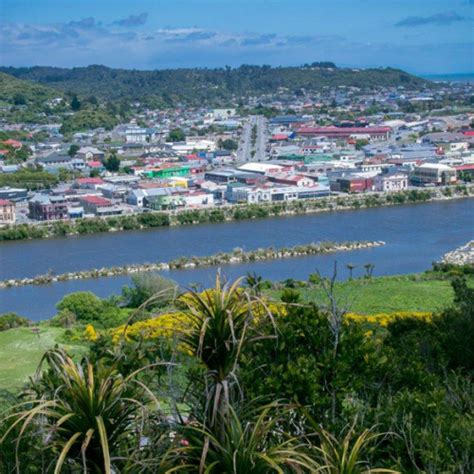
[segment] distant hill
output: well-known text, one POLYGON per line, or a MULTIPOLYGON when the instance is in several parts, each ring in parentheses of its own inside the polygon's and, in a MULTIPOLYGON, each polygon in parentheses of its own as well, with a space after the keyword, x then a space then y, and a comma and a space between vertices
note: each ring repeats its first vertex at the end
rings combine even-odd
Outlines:
POLYGON ((63 96, 62 92, 53 89, 37 83, 20 79, 11 75, 0 72, 0 103, 6 103, 14 105, 27 105, 40 103, 53 98, 63 96))
POLYGON ((411 89, 432 85, 430 81, 412 75, 400 70, 391 68, 369 69, 351 69, 331 67, 332 63, 321 63, 317 68, 313 65, 300 67, 242 66, 238 68, 202 69, 177 69, 146 71, 115 69, 97 65, 69 69, 49 67, 18 68, 4 67, 0 70, 17 78, 36 82, 56 88, 66 92, 73 92, 83 96, 94 96, 106 100, 140 100, 153 98, 169 105, 181 102, 198 105, 204 102, 220 104, 244 97, 276 92, 280 88, 286 88, 293 93, 301 90, 316 91, 326 86, 354 86, 364 88, 379 86, 402 86, 411 89))

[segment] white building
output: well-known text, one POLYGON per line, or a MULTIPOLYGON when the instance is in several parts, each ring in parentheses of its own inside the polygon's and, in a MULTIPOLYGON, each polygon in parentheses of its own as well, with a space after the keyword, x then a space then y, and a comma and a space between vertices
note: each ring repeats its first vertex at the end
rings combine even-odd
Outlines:
POLYGON ((219 120, 223 120, 227 119, 236 115, 236 109, 234 108, 229 108, 225 109, 214 109, 212 115, 214 119, 219 120))
POLYGON ((393 174, 377 175, 374 179, 374 183, 375 191, 382 192, 394 192, 403 190, 407 189, 408 185, 408 177, 402 173, 393 174))
POLYGON ((450 166, 438 163, 424 163, 421 165, 415 167, 410 178, 414 185, 444 185, 456 183, 456 170, 450 166))

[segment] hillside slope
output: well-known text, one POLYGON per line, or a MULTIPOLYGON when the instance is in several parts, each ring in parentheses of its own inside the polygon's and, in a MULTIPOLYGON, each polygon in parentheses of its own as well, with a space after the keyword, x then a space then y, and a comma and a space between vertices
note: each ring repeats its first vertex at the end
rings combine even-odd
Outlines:
POLYGON ((25 79, 51 86, 64 91, 71 91, 84 96, 94 95, 101 99, 112 100, 122 99, 133 100, 154 97, 166 103, 174 103, 182 101, 192 104, 201 104, 203 100, 209 103, 222 103, 248 96, 272 93, 283 87, 290 92, 303 90, 316 91, 326 86, 352 86, 366 88, 381 86, 403 86, 407 88, 418 88, 432 85, 429 81, 392 68, 374 69, 346 69, 326 67, 283 67, 273 68, 269 66, 244 66, 234 69, 229 68, 213 69, 182 69, 147 71, 115 69, 96 65, 70 69, 47 67, 17 68, 0 68, 2 71, 21 79, 25 79))
POLYGON ((11 75, 0 72, 0 103, 5 103, 15 105, 26 105, 34 103, 41 103, 52 98, 62 96, 62 92, 53 89, 40 84, 17 78, 11 75))

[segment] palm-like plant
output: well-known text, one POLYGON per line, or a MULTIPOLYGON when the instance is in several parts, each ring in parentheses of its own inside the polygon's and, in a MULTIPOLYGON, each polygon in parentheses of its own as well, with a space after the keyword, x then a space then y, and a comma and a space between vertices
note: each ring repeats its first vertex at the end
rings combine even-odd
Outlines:
POLYGON ((265 305, 245 291, 240 287, 242 279, 238 279, 233 284, 223 282, 218 272, 215 287, 202 293, 190 292, 183 299, 185 306, 185 312, 190 322, 190 328, 182 337, 182 343, 192 356, 197 358, 206 371, 205 377, 206 397, 205 415, 212 426, 219 412, 221 420, 230 402, 232 387, 237 385, 236 369, 242 349, 257 337, 252 328, 252 322, 255 316, 254 312, 257 306, 260 312, 265 311, 265 305))
POLYGON ((130 451, 139 447, 141 426, 140 421, 146 410, 142 402, 137 399, 137 387, 142 384, 134 379, 136 372, 125 379, 114 370, 114 366, 105 367, 99 363, 94 366, 87 361, 77 364, 61 350, 54 350, 46 353, 43 358, 49 366, 49 371, 40 378, 35 388, 41 396, 17 406, 15 411, 7 417, 11 423, 10 429, 6 432, 1 442, 16 428, 20 429, 16 444, 18 450, 23 436, 31 430, 41 433, 43 447, 50 452, 55 462, 54 473, 59 473, 65 464, 81 466, 84 472, 112 473, 115 462, 121 457, 125 459, 130 451))
POLYGON ((356 437, 352 426, 343 437, 339 439, 324 429, 318 429, 320 444, 314 448, 319 465, 317 471, 326 474, 359 474, 384 473, 399 474, 398 471, 384 468, 371 468, 366 457, 367 452, 376 440, 386 434, 380 433, 376 433, 371 429, 366 429, 356 437))
POLYGON ((218 435, 210 428, 196 423, 186 426, 181 434, 181 446, 172 452, 172 457, 178 460, 177 466, 169 472, 176 472, 180 471, 213 474, 269 473, 298 472, 314 472, 318 465, 306 454, 304 444, 296 437, 290 437, 280 429, 284 422, 283 413, 275 403, 257 410, 245 411, 239 415, 231 406, 229 410, 229 415, 224 421, 224 431, 218 435))

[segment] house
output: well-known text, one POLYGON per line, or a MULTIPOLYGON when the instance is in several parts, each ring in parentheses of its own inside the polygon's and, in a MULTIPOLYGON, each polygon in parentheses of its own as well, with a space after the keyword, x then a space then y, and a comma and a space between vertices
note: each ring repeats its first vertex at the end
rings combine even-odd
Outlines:
POLYGON ((76 157, 72 157, 68 155, 57 154, 53 154, 45 157, 39 157, 35 159, 36 163, 46 168, 46 169, 65 168, 79 170, 85 169, 86 165, 85 161, 81 158, 76 157))
POLYGON ((3 145, 9 146, 16 149, 21 149, 22 147, 22 143, 19 141, 12 139, 7 139, 2 142, 3 145))
POLYGON ((424 163, 415 167, 410 177, 410 181, 415 185, 421 186, 426 185, 446 185, 456 183, 456 169, 444 164, 436 163, 424 163))
POLYGON ((44 194, 37 194, 28 202, 29 210, 29 216, 31 219, 44 221, 64 219, 68 217, 68 213, 67 202, 64 196, 51 196, 44 194))
POLYGON ((14 224, 16 219, 15 206, 13 202, 4 199, 0 199, 0 226, 10 224, 14 224))
POLYGON ((407 189, 408 185, 408 179, 407 175, 400 173, 388 173, 375 176, 374 181, 374 185, 375 191, 382 192, 388 192, 399 191, 407 189))

